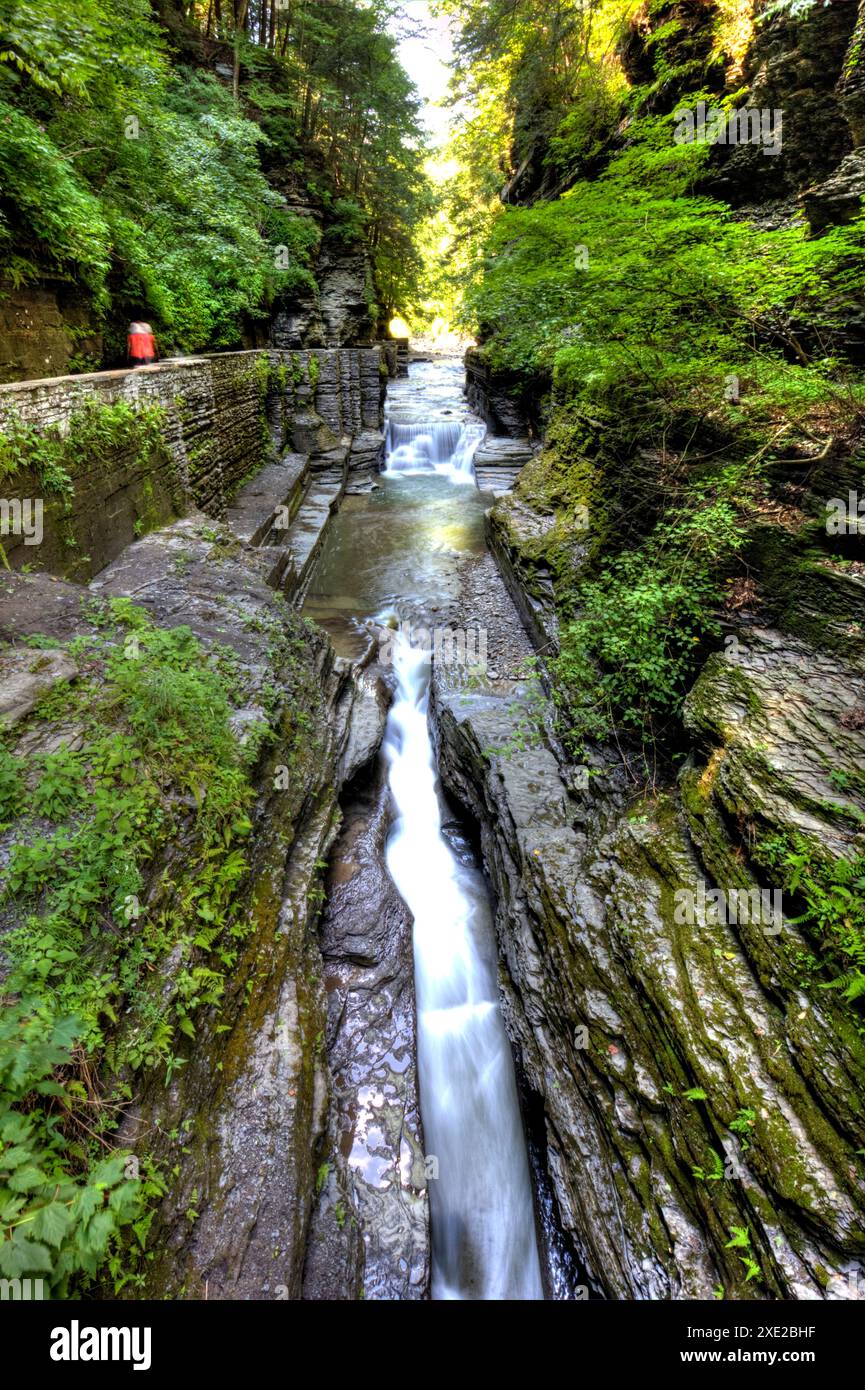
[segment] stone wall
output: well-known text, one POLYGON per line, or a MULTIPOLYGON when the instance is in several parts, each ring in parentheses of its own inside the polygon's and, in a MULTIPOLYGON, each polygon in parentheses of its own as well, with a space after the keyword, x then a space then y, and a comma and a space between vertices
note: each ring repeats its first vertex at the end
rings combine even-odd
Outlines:
POLYGON ((3 548, 11 568, 29 566, 84 581, 93 576, 139 535, 195 508, 219 519, 240 483, 288 448, 311 456, 311 461, 351 468, 375 468, 381 440, 383 385, 381 349, 259 350, 163 361, 151 367, 15 383, 0 387, 0 447, 29 429, 29 436, 11 448, 12 470, 0 481, 3 548), (99 438, 97 407, 112 409, 125 403, 138 417, 158 422, 157 439, 141 439, 133 428, 120 438, 99 438), (64 467, 71 478, 72 493, 57 492, 39 459, 40 441, 65 439, 64 467), (42 502, 42 541, 30 545, 13 515, 16 502, 42 502), (83 422, 89 410, 91 427, 85 432, 83 422))
POLYGON ((63 282, 43 278, 38 286, 15 286, 7 279, 0 278, 0 383, 35 377, 47 371, 67 371, 74 354, 88 360, 102 355, 101 335, 89 329, 87 313, 75 287, 63 282))
POLYGON ((466 373, 466 394, 469 405, 485 422, 492 434, 516 437, 534 437, 542 433, 543 424, 542 411, 542 398, 550 389, 551 381, 537 375, 530 383, 512 373, 492 370, 482 345, 467 350, 464 358, 466 373))
MULTIPOLYGON (((277 303, 270 326, 269 342, 274 348, 286 350, 323 347, 337 348, 370 345, 375 340, 374 293, 371 261, 368 248, 362 243, 349 246, 326 239, 312 268, 315 284, 297 287, 277 303)), ((309 204, 294 204, 294 210, 319 222, 315 209, 309 204)))
MULTIPOLYGON (((735 107, 780 112, 782 137, 779 150, 770 158, 758 144, 715 144, 696 190, 725 200, 735 207, 757 206, 767 215, 769 202, 779 201, 778 217, 789 216, 799 198, 813 232, 858 217, 865 188, 865 87, 860 56, 865 30, 865 0, 828 0, 805 7, 774 8, 770 0, 754 0, 750 6, 754 23, 742 70, 735 66, 727 71, 708 55, 703 64, 703 89, 719 97, 737 92, 735 107)), ((660 59, 687 78, 687 92, 699 87, 689 63, 695 57, 694 38, 697 31, 710 35, 717 4, 682 0, 639 13, 630 29, 624 55, 629 76, 640 83, 656 78, 648 104, 650 110, 673 111, 683 93, 675 81, 657 82, 660 59)))

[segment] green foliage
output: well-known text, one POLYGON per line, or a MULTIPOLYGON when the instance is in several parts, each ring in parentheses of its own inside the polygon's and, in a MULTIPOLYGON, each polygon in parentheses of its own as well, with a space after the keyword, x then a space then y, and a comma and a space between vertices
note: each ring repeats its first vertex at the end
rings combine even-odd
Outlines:
POLYGON ((750 1146, 750 1141, 757 1118, 755 1109, 750 1108, 740 1108, 729 1126, 730 1130, 739 1135, 743 1151, 747 1151, 750 1146))
POLYGON ((692 1165, 692 1175, 696 1180, 706 1182, 723 1180, 725 1175, 724 1160, 718 1152, 711 1148, 709 1152, 713 1163, 709 1169, 699 1165, 692 1165))
POLYGON ((731 1239, 726 1243, 725 1248, 744 1252, 738 1256, 746 1271, 746 1283, 754 1279, 762 1282, 762 1273, 759 1265, 754 1258, 751 1246, 750 1229, 746 1226, 730 1226, 729 1231, 731 1239))
POLYGON ((74 1020, 53 1018, 51 1010, 33 996, 4 1001, 0 1017, 0 1275, 4 1278, 41 1278, 52 1297, 67 1298, 73 1277, 96 1274, 123 1231, 142 1217, 142 1182, 125 1177, 127 1154, 119 1151, 95 1161, 83 1156, 80 1144, 71 1140, 64 1122, 78 1106, 81 1088, 70 1073, 77 1028, 74 1020))
MULTIPOLYGON (((18 920, 3 940, 9 971, 4 987, 10 999, 0 1029, 0 1199, 0 1273, 46 1275, 52 1290, 62 1296, 70 1282, 112 1265, 117 1239, 130 1227, 141 1244, 146 1236, 146 1201, 163 1190, 153 1175, 143 1183, 123 1181, 122 1155, 96 1163, 94 1143, 104 1148, 116 1112, 86 1090, 97 1060, 104 1074, 163 1064, 169 1076, 184 1060, 175 1055, 181 1037, 194 1037, 199 1010, 219 1003, 249 921, 237 911, 238 888, 246 881, 250 765, 261 740, 241 749, 230 727, 229 698, 237 676, 234 654, 218 649, 207 653, 187 628, 159 629, 129 599, 117 598, 98 613, 102 631, 77 652, 90 677, 45 696, 33 718, 73 719, 83 731, 82 748, 61 747, 39 759, 25 795, 25 766, 0 744, 0 795, 4 820, 18 815, 5 883, 6 903, 18 920), (155 854, 177 834, 181 819, 186 829, 182 859, 160 873, 154 895, 145 902, 145 875, 153 875, 155 854), (171 954, 173 963, 168 988, 155 968, 171 954)), ((113 1273, 121 1284, 128 1274, 119 1262, 113 1273)))
POLYGON ((497 220, 489 242, 484 278, 466 297, 466 314, 490 341, 485 351, 492 367, 515 372, 554 370, 558 397, 633 409, 636 399, 655 413, 671 400, 691 396, 701 409, 723 405, 724 378, 731 373, 741 377, 743 395, 780 394, 784 379, 795 379, 818 397, 831 398, 831 383, 817 363, 809 374, 788 367, 780 355, 754 350, 753 333, 760 319, 777 321, 779 335, 795 353, 796 341, 785 321, 808 318, 827 333, 842 326, 855 303, 863 237, 862 221, 809 242, 803 226, 767 233, 733 217, 722 203, 686 195, 705 158, 707 146, 673 143, 672 117, 644 118, 632 126, 633 139, 598 180, 582 182, 559 199, 529 208, 510 208, 497 220), (585 247, 589 264, 581 265, 578 247, 585 247))
POLYGON ((0 743, 0 827, 10 823, 17 815, 23 802, 24 788, 24 766, 23 761, 12 756, 4 744, 0 743))
MULTIPOLYGON (((72 17, 62 0, 0 0, 0 251, 13 284, 34 281, 47 274, 73 279, 85 288, 92 316, 108 329, 107 351, 122 352, 126 319, 145 316, 153 321, 162 351, 238 347, 247 321, 266 316, 275 301, 316 295, 312 263, 320 239, 317 223, 292 211, 284 190, 304 181, 340 239, 368 241, 389 300, 415 271, 411 213, 426 197, 414 96, 384 27, 388 7, 340 0, 326 7, 304 0, 275 12, 275 32, 233 34, 227 5, 222 38, 237 39, 237 92, 200 67, 173 65, 165 32, 148 0, 84 0, 72 17)), ((214 16, 186 7, 184 43, 194 51, 200 21, 210 29, 214 16)))
POLYGON ((42 428, 26 424, 13 416, 5 432, 0 432, 0 480, 13 477, 20 472, 31 472, 35 474, 45 492, 68 499, 73 494, 73 475, 80 459, 85 458, 90 463, 109 459, 118 452, 127 455, 134 464, 143 464, 153 453, 167 462, 169 458, 163 436, 165 414, 161 406, 143 403, 135 407, 123 400, 107 406, 93 397, 86 397, 70 418, 67 429, 62 430, 57 426, 42 428))
POLYGON ((630 0, 559 0, 552 6, 548 0, 441 0, 440 8, 459 20, 452 96, 468 107, 456 125, 448 153, 459 167, 448 183, 446 193, 454 243, 451 276, 460 287, 476 283, 483 242, 501 210, 499 195, 504 175, 521 173, 516 198, 548 193, 592 166, 605 151, 614 135, 627 88, 615 52, 628 20, 639 7, 630 0))
POLYGON ((262 131, 239 114, 230 96, 213 77, 180 69, 165 79, 159 100, 149 99, 135 139, 122 140, 113 169, 99 182, 116 252, 126 269, 120 292, 126 304, 145 303, 166 342, 188 352, 202 346, 230 347, 239 345, 241 316, 264 314, 287 275, 295 288, 307 278, 306 263, 314 243, 314 232, 286 210, 282 199, 269 187, 257 164, 262 131), (285 271, 277 268, 276 245, 285 246, 290 254, 285 271))
POLYGON ((723 567, 745 541, 732 501, 740 481, 737 471, 730 471, 716 482, 693 488, 686 504, 660 521, 642 546, 602 560, 596 577, 577 580, 571 600, 577 614, 561 632, 560 653, 552 664, 559 702, 567 711, 569 743, 579 752, 588 740, 606 738, 618 722, 647 744, 653 744, 663 726, 675 719, 709 643, 721 633, 715 613, 721 596, 723 567))
POLYGON ((7 255, 15 255, 17 282, 36 279, 41 265, 55 271, 74 270, 94 293, 98 304, 105 303, 105 283, 110 261, 110 232, 99 198, 85 186, 39 124, 0 99, 0 174, 2 178, 0 201, 0 248, 7 255), (27 228, 24 236, 15 238, 10 224, 13 211, 16 222, 27 228))
MULTIPOLYGON (((378 298, 385 318, 411 293, 421 270, 414 229, 431 205, 423 164, 426 154, 416 95, 397 59, 395 39, 385 27, 393 12, 388 0, 360 4, 353 0, 333 0, 325 7, 316 0, 300 0, 276 13, 276 28, 263 34, 253 25, 243 47, 240 89, 260 112, 260 126, 278 150, 280 159, 295 152, 290 165, 325 212, 328 242, 336 247, 366 244, 372 253, 376 291, 370 293, 371 317, 375 316, 378 298)), ((272 166, 271 156, 265 152, 265 167, 272 166)))
MULTIPOLYGON (((770 488, 770 464, 783 455, 775 441, 799 432, 811 441, 848 431, 865 417, 862 377, 833 350, 861 310, 865 218, 812 238, 802 222, 767 231, 694 191, 710 147, 674 141, 674 115, 632 114, 616 140, 603 138, 622 95, 614 67, 599 66, 590 37, 583 56, 559 82, 554 130, 525 132, 527 157, 537 167, 541 150, 578 180, 566 192, 491 211, 485 190, 468 199, 487 231, 482 271, 470 278, 464 302, 464 324, 479 335, 483 359, 500 384, 546 428, 545 448, 525 471, 518 490, 533 507, 552 517, 542 539, 525 541, 527 556, 552 575, 561 648, 550 669, 568 743, 574 753, 622 731, 642 746, 653 777, 659 742, 674 750, 683 697, 717 638, 725 584, 770 488)), ((461 43, 463 91, 489 74, 516 133, 521 129, 515 92, 530 105, 547 81, 538 67, 535 0, 481 6, 470 0, 448 5, 470 21, 461 43)), ((553 63, 589 20, 565 0, 551 24, 553 63)), ((614 26, 630 7, 600 4, 591 22, 614 26)), ((663 78, 668 33, 660 26, 653 41, 655 72, 663 78)), ((628 99, 632 113, 651 108, 640 87, 628 99)))
POLYGON ((34 793, 33 806, 37 814, 56 821, 64 818, 72 808, 82 802, 85 792, 82 760, 77 754, 64 747, 59 751, 42 757, 42 775, 34 793))
POLYGON ((804 836, 775 834, 758 837, 753 850, 755 861, 774 872, 786 892, 803 904, 803 912, 794 921, 807 927, 818 940, 829 959, 843 965, 843 971, 824 987, 839 991, 846 1002, 853 1003, 865 997, 865 855, 859 854, 851 860, 824 855, 804 836))

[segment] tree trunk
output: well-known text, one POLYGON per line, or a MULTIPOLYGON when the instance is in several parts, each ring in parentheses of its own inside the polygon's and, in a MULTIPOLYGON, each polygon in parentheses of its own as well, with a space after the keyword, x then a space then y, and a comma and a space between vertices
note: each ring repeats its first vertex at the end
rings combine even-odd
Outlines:
MULTIPOLYGON (((281 44, 279 46, 279 51, 280 57, 284 57, 287 50, 291 28, 293 9, 291 3, 289 3, 283 29, 281 44)), ((277 17, 277 33, 278 35, 279 21, 277 17)))
POLYGON ((248 16, 248 0, 234 0, 234 18, 235 22, 234 33, 234 52, 233 93, 235 100, 239 100, 240 45, 240 31, 245 28, 248 16))

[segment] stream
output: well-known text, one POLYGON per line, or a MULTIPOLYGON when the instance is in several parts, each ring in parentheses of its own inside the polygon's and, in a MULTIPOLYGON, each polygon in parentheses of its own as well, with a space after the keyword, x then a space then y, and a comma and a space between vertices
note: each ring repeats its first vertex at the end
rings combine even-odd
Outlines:
POLYGON ((462 836, 450 832, 428 727, 429 649, 411 642, 414 625, 435 626, 435 616, 459 583, 458 560, 484 550, 483 517, 488 501, 475 487, 471 458, 485 431, 461 400, 461 363, 447 359, 411 365, 410 376, 389 387, 386 465, 375 491, 346 498, 326 538, 304 611, 326 628, 341 655, 358 656, 368 640, 368 620, 399 627, 392 649, 395 691, 383 742, 393 814, 386 847, 386 868, 412 916, 421 1110, 430 1180, 433 1299, 543 1299, 530 1176, 512 1056, 499 1003, 496 944, 485 881, 462 836))

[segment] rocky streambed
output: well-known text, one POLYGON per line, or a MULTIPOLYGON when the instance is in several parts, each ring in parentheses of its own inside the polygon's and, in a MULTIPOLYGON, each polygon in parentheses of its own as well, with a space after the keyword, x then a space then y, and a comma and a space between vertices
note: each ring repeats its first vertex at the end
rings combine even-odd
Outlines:
POLYGON ((535 1201, 548 1297, 853 1299, 861 1296, 864 1258, 863 1041, 838 992, 821 988, 801 896, 772 889, 784 908, 772 919, 712 915, 718 884, 752 902, 781 877, 767 866, 766 845, 808 842, 840 862, 861 852, 862 795, 855 782, 839 797, 836 768, 861 762, 863 674, 856 663, 746 618, 738 641, 710 660, 686 703, 686 726, 693 746, 679 777, 650 795, 635 793, 612 751, 597 749, 590 768, 576 768, 558 743, 548 694, 530 658, 556 647, 555 620, 537 541, 550 523, 520 499, 504 496, 487 522, 497 560, 478 546, 456 559, 459 582, 440 596, 434 620, 454 630, 484 629, 490 643, 485 671, 434 659, 430 718, 442 781, 480 854, 493 896, 505 1019, 515 1056, 535 1177, 535 1201))
MULTIPOLYGON (((495 932, 498 999, 510 1043, 533 1184, 532 1213, 546 1298, 855 1298, 864 1287, 863 1040, 837 991, 821 989, 800 899, 790 891, 779 923, 714 921, 706 906, 716 885, 762 889, 780 844, 812 845, 839 864, 861 852, 864 799, 858 780, 837 781, 838 760, 862 766, 865 672, 854 659, 750 620, 732 651, 710 658, 686 703, 690 753, 679 776, 650 795, 636 793, 613 750, 597 749, 588 768, 576 768, 559 744, 542 665, 557 636, 543 541, 550 521, 509 489, 531 445, 487 438, 477 452, 478 489, 423 468, 345 488, 326 458, 310 480, 297 456, 287 454, 238 495, 223 524, 194 513, 129 546, 87 589, 24 573, 2 580, 8 727, 33 756, 79 737, 69 715, 39 703, 86 678, 79 640, 101 630, 94 603, 133 599, 159 628, 186 624, 208 651, 234 654, 230 720, 240 743, 264 719, 270 731, 255 760, 249 871, 237 885, 232 906, 245 925, 220 1006, 201 1010, 170 1068, 135 1073, 119 1141, 170 1176, 151 1223, 150 1259, 135 1289, 163 1298, 426 1299, 432 1290, 437 1158, 424 1139, 412 918, 385 867, 395 808, 381 747, 395 691, 395 644, 418 635, 433 646, 428 722, 441 776, 440 830, 457 862, 485 875, 495 932), (289 541, 272 521, 289 501, 289 541), (21 647, 28 635, 58 651, 21 647), (698 906, 682 921, 682 893, 698 906)), ((417 423, 429 409, 447 427, 467 421, 456 363, 417 368, 389 405, 417 423)), ((146 913, 165 908, 165 883, 197 843, 193 797, 175 806, 177 832, 147 876, 146 913)), ((152 1009, 168 1008, 190 962, 180 942, 148 983, 152 1009)))

